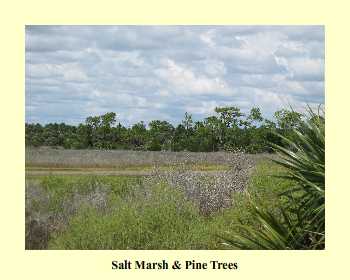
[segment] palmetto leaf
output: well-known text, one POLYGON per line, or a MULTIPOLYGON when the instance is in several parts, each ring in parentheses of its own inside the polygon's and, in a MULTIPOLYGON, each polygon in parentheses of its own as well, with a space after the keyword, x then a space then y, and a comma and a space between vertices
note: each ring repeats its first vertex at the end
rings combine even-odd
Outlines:
POLYGON ((279 154, 280 158, 273 161, 289 170, 287 174, 279 177, 286 178, 295 181, 297 185, 291 189, 281 194, 288 198, 289 202, 285 204, 284 208, 279 209, 283 219, 270 211, 261 209, 254 204, 253 210, 253 214, 260 223, 261 228, 246 227, 242 227, 242 234, 238 235, 237 234, 228 239, 224 237, 225 244, 242 249, 320 249, 324 248, 325 240, 325 203, 324 199, 325 193, 325 130, 324 117, 316 114, 309 108, 309 119, 305 121, 301 127, 293 130, 293 137, 288 138, 280 134, 276 134, 286 143, 286 146, 271 144, 274 150, 279 154))

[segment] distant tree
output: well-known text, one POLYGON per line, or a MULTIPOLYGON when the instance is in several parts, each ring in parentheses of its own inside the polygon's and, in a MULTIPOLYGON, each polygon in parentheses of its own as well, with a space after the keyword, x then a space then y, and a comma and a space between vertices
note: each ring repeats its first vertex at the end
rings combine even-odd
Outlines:
POLYGON ((186 112, 184 118, 183 122, 182 120, 182 125, 184 126, 187 131, 193 128, 193 124, 192 115, 186 112))
POLYGON ((244 115, 240 110, 238 107, 219 107, 215 108, 215 113, 219 114, 219 118, 221 122, 220 129, 220 148, 224 150, 227 145, 227 142, 231 142, 231 144, 238 141, 238 140, 234 138, 238 138, 239 134, 239 125, 243 123, 241 117, 245 116, 244 115))
POLYGON ((87 148, 91 148, 92 146, 92 142, 90 137, 91 133, 89 130, 88 126, 83 124, 79 124, 77 128, 76 137, 77 141, 76 146, 76 148, 82 149, 87 148))
POLYGON ((174 151, 179 151, 188 150, 186 138, 186 129, 183 124, 179 124, 175 129, 173 135, 171 143, 171 150, 174 151))
POLYGON ((211 130, 204 122, 198 121, 195 123, 194 130, 194 134, 193 134, 191 143, 192 143, 190 150, 196 152, 206 152, 215 151, 217 148, 217 141, 215 141, 214 135, 213 135, 211 130))
MULTIPOLYGON (((302 120, 303 115, 300 113, 291 110, 283 109, 278 111, 274 113, 277 123, 277 132, 285 137, 293 139, 293 141, 297 141, 297 139, 294 134, 292 130, 299 129, 300 129, 303 122, 303 118, 302 120)), ((280 138, 279 143, 280 141, 279 145, 288 147, 289 145, 282 140, 282 142, 280 138)))
POLYGON ((144 149, 148 138, 148 133, 145 125, 143 121, 140 122, 133 125, 130 131, 130 143, 133 148, 136 149, 141 150, 139 149, 144 149))
POLYGON ((271 151, 270 144, 286 145, 276 133, 287 136, 293 128, 299 127, 303 118, 302 114, 292 111, 283 109, 275 113, 276 123, 263 118, 261 111, 258 107, 253 107, 247 115, 243 114, 238 107, 219 107, 215 108, 216 115, 208 117, 201 121, 194 122, 190 113, 186 112, 182 121, 175 127, 167 121, 157 120, 152 121, 147 125, 142 121, 126 128, 119 122, 116 126, 117 117, 115 113, 111 112, 98 116, 89 116, 84 123, 74 126, 61 123, 50 123, 43 126, 39 124, 25 124, 26 146, 62 146, 68 149, 83 149, 87 148, 98 149, 121 149, 154 150, 188 151, 199 152, 225 150, 241 150, 253 153, 271 151))
POLYGON ((110 112, 100 116, 88 117, 86 120, 86 124, 90 133, 89 137, 91 140, 93 147, 100 149, 111 149, 114 143, 112 127, 116 121, 116 113, 110 112))
POLYGON ((279 129, 285 130, 289 130, 294 129, 300 127, 300 126, 302 122, 302 114, 297 112, 284 109, 281 110, 277 111, 276 111, 274 115, 277 121, 277 125, 279 129))
POLYGON ((184 118, 184 119, 182 122, 182 124, 185 129, 185 142, 184 146, 187 147, 184 149, 188 150, 193 151, 194 147, 193 148, 194 142, 193 136, 194 134, 194 129, 193 124, 192 115, 186 112, 184 118))
POLYGON ((260 109, 257 107, 253 107, 250 112, 250 113, 247 118, 248 121, 250 126, 252 125, 255 126, 264 120, 263 119, 260 109))
POLYGON ((220 115, 220 119, 225 125, 228 128, 232 126, 238 126, 240 117, 244 116, 244 114, 239 111, 241 110, 237 107, 216 107, 214 111, 220 115))
POLYGON ((173 136, 174 128, 169 122, 166 121, 154 120, 149 123, 150 130, 149 131, 150 137, 150 141, 148 144, 148 149, 156 151, 169 148, 170 150, 171 140, 173 136))
POLYGON ((44 145, 43 128, 39 123, 35 123, 37 124, 26 124, 25 127, 25 133, 26 131, 25 139, 25 143, 27 146, 31 146, 38 147, 44 145))
POLYGON ((211 149, 211 151, 217 151, 219 147, 218 147, 221 140, 222 123, 221 122, 216 116, 213 116, 206 118, 204 122, 204 126, 207 128, 209 137, 210 137, 211 149))

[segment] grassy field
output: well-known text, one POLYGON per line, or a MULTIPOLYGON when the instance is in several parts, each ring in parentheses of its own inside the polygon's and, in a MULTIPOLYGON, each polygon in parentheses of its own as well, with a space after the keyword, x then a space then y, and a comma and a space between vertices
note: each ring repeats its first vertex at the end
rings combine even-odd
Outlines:
MULTIPOLYGON (((131 170, 150 169, 155 166, 170 167, 182 164, 190 166, 194 169, 199 168, 210 169, 221 168, 232 164, 235 159, 235 154, 226 152, 195 153, 193 152, 169 152, 165 151, 159 152, 143 151, 121 150, 70 150, 41 147, 41 148, 26 148, 25 159, 26 169, 40 168, 55 169, 59 168, 68 169, 79 169, 83 168, 100 169, 117 169, 115 170, 126 169, 131 170)), ((245 155, 253 160, 267 157, 267 154, 258 154, 254 155, 245 155)))
POLYGON ((150 176, 106 176, 72 175, 26 176, 26 249, 227 249, 222 243, 221 236, 239 231, 238 224, 257 225, 250 212, 250 202, 251 198, 274 210, 282 201, 277 195, 291 185, 290 181, 274 177, 284 171, 264 157, 255 158, 251 156, 230 154, 226 153, 202 155, 187 153, 152 153, 127 156, 124 152, 119 152, 119 161, 108 154, 108 160, 103 161, 103 156, 96 151, 89 151, 100 155, 94 161, 87 164, 86 160, 93 155, 79 151, 71 151, 80 155, 85 155, 85 159, 78 158, 73 161, 62 156, 51 160, 48 154, 64 152, 44 150, 44 152, 28 151, 26 157, 26 167, 31 168, 108 168, 119 168, 138 167, 140 171, 156 164, 156 168, 149 169, 150 176), (208 170, 221 171, 216 174, 196 173, 198 166, 208 166, 208 170))

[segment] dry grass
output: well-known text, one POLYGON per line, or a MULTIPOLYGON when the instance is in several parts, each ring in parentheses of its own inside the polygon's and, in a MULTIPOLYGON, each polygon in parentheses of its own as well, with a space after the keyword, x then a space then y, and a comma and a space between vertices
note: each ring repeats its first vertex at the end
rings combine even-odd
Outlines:
POLYGON ((171 170, 164 171, 157 169, 154 170, 154 175, 147 179, 151 181, 150 185, 154 184, 158 181, 164 181, 169 185, 185 193, 186 197, 198 205, 201 215, 208 216, 222 209, 231 207, 233 202, 232 197, 232 193, 236 191, 242 192, 246 188, 248 180, 252 172, 256 162, 252 157, 243 153, 236 153, 232 155, 229 169, 221 172, 214 173, 210 176, 206 173, 193 172, 185 167, 187 165, 181 165, 176 167, 171 170))
MULTIPOLYGON (((26 168, 31 168, 36 167, 45 168, 110 168, 128 170, 133 169, 150 169, 156 166, 164 168, 166 166, 170 167, 181 164, 185 164, 193 170, 211 170, 216 169, 220 166, 229 166, 234 160, 235 154, 227 152, 193 153, 191 152, 160 152, 142 151, 120 150, 70 150, 46 148, 26 148, 26 168)), ((266 155, 246 155, 253 159, 265 158, 266 155)))

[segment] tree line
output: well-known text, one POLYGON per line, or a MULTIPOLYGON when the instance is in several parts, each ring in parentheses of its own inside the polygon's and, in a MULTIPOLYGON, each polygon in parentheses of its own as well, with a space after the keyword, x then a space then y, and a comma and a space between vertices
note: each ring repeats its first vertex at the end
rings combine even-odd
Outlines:
POLYGON ((186 112, 182 122, 175 126, 166 121, 158 120, 151 121, 148 126, 142 121, 128 127, 123 126, 119 121, 117 125, 117 115, 113 111, 99 116, 91 116, 86 118, 85 122, 75 126, 62 123, 50 123, 45 125, 30 123, 25 124, 26 146, 42 146, 63 147, 67 149, 124 149, 158 151, 162 150, 175 151, 210 152, 222 150, 239 150, 250 153, 271 152, 270 143, 282 145, 282 138, 276 136, 276 132, 282 135, 288 136, 294 128, 300 127, 304 115, 292 110, 283 109, 275 112, 273 121, 264 118, 258 107, 254 107, 246 115, 237 107, 216 107, 214 116, 208 117, 201 121, 193 121, 192 115, 186 112))

